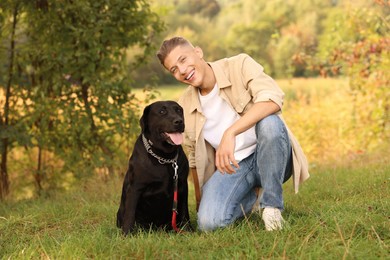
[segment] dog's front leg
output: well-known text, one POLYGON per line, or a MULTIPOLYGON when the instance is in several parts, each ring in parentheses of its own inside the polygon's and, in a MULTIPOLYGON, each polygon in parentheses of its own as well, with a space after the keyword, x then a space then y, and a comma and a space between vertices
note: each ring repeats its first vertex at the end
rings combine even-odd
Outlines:
POLYGON ((135 215, 137 206, 141 193, 133 187, 130 187, 129 191, 127 192, 125 206, 124 213, 122 230, 125 235, 126 235, 130 232, 134 232, 135 222, 135 215))
POLYGON ((184 182, 183 192, 181 192, 181 196, 179 197, 178 206, 178 213, 179 211, 178 218, 178 226, 187 230, 188 231, 193 231, 193 229, 190 223, 190 220, 188 208, 188 184, 184 182))

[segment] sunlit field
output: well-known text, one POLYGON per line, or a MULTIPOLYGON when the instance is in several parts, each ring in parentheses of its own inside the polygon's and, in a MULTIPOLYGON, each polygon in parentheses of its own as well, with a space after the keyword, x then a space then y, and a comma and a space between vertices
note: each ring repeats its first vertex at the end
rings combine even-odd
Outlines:
MULTIPOLYGON (((285 99, 283 113, 285 119, 288 125, 301 144, 309 160, 313 166, 320 164, 331 164, 335 163, 342 164, 368 157, 372 160, 380 159, 381 155, 389 145, 388 139, 381 143, 376 140, 372 141, 370 145, 365 144, 367 141, 362 134, 365 128, 365 124, 360 124, 354 120, 354 106, 352 98, 349 91, 348 80, 341 78, 337 79, 331 78, 291 78, 276 81, 285 93, 285 99)), ((187 87, 184 85, 174 85, 172 86, 160 86, 155 89, 156 93, 156 100, 178 100, 183 91, 187 87)), ((135 95, 141 99, 146 95, 142 90, 135 90, 135 95)))

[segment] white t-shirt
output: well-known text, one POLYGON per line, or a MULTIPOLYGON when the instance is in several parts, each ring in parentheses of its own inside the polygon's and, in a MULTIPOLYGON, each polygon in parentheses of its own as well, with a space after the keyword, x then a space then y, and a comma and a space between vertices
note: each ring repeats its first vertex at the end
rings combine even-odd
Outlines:
MULTIPOLYGON (((203 97, 198 91, 198 93, 204 116, 207 118, 203 130, 203 135, 206 141, 210 143, 216 150, 220 142, 225 131, 229 127, 240 118, 240 115, 224 100, 219 96, 219 89, 217 85, 215 85, 212 91, 203 97)), ((236 136, 236 140, 234 156, 237 162, 243 160, 254 152, 256 145, 256 140, 255 125, 244 132, 236 136)))

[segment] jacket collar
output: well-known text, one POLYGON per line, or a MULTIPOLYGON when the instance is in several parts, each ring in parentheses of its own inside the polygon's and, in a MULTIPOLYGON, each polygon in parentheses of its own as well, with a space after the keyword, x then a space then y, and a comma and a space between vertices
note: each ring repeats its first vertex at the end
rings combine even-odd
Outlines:
MULTIPOLYGON (((216 62, 208 62, 212 69, 216 78, 216 82, 218 87, 221 89, 228 87, 231 87, 232 85, 230 81, 224 72, 218 61, 216 62)), ((193 102, 191 102, 190 111, 191 113, 197 110, 202 113, 202 110, 198 95, 198 89, 195 87, 190 86, 191 99, 189 99, 193 102)))
POLYGON ((207 63, 210 65, 214 72, 218 86, 221 89, 232 86, 232 84, 222 68, 220 64, 220 62, 216 61, 217 62, 213 62, 207 63))
POLYGON ((202 112, 202 110, 200 102, 198 95, 198 89, 196 87, 190 86, 189 86, 190 96, 190 100, 191 104, 190 107, 190 111, 188 112, 192 113, 196 111, 202 112))

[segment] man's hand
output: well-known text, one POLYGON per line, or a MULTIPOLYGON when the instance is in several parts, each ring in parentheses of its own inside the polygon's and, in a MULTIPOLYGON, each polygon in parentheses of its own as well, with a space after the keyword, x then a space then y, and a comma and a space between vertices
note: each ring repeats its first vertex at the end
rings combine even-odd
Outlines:
POLYGON ((216 166, 219 171, 224 174, 225 173, 232 174, 236 172, 235 169, 240 167, 234 157, 235 143, 235 135, 228 130, 226 130, 223 136, 216 152, 216 166))
POLYGON ((264 118, 279 111, 280 111, 280 107, 272 101, 265 101, 256 103, 249 109, 245 115, 244 115, 225 131, 220 143, 216 152, 216 166, 219 171, 223 173, 228 173, 230 174, 235 173, 235 168, 237 169, 240 167, 234 157, 235 143, 235 137, 248 129, 264 118))

